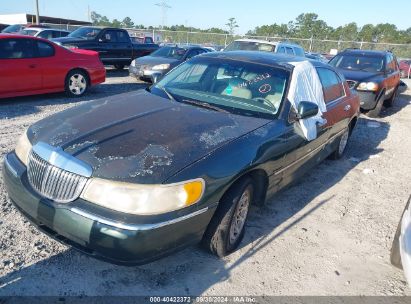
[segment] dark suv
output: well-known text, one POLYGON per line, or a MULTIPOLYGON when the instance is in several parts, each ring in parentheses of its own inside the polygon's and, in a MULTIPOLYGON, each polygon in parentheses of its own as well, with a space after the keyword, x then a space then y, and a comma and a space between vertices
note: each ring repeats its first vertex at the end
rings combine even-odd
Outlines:
POLYGON ((387 51, 378 51, 349 49, 340 53, 331 60, 330 64, 338 69, 345 77, 351 89, 356 90, 359 94, 361 102, 361 108, 364 113, 371 117, 377 117, 380 113, 382 106, 391 107, 397 95, 398 89, 400 82, 400 72, 397 60, 391 52, 387 51))

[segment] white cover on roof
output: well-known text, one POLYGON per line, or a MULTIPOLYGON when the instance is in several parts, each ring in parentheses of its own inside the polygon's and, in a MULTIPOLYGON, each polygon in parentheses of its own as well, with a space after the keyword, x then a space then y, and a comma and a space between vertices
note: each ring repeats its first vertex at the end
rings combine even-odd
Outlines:
POLYGON ((289 89, 288 98, 296 111, 298 108, 298 104, 302 101, 309 101, 317 104, 319 108, 318 114, 314 117, 302 120, 299 121, 305 137, 310 141, 317 138, 317 124, 326 122, 322 117, 322 114, 327 111, 324 99, 322 85, 315 67, 308 61, 303 61, 301 62, 291 62, 290 64, 294 66, 294 70, 289 89))

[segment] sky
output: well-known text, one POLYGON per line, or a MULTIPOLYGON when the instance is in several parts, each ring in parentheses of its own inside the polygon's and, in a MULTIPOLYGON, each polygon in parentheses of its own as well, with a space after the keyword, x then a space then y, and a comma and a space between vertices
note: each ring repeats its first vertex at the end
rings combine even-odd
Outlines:
MULTIPOLYGON (((166 0, 171 8, 167 10, 167 25, 181 24, 205 29, 212 27, 217 27, 227 29, 225 25, 230 17, 235 17, 239 26, 236 33, 243 34, 257 26, 279 23, 288 23, 302 13, 317 13, 319 17, 333 27, 355 22, 360 26, 369 23, 375 24, 380 23, 393 23, 400 29, 406 29, 411 27, 410 16, 411 0, 388 1, 396 4, 391 7, 383 0, 346 0, 342 1, 324 0, 293 0, 289 1, 269 0, 255 0, 251 1, 231 0, 166 0)), ((115 18, 121 21, 125 17, 129 17, 137 24, 157 26, 162 25, 162 9, 154 4, 164 1, 162 0, 39 0, 40 15, 88 21, 88 8, 111 19, 115 18)), ((0 0, 0 14, 23 13, 35 13, 35 0, 0 0)))

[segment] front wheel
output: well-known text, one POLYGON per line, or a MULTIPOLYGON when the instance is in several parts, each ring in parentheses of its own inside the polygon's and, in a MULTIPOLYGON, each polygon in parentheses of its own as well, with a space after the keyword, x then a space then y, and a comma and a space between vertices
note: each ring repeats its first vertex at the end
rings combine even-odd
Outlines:
POLYGON ((383 93, 377 103, 374 109, 367 111, 364 114, 369 117, 371 118, 375 118, 379 117, 380 113, 381 113, 382 107, 384 103, 384 98, 385 94, 383 93))
POLYGON ((336 160, 342 158, 343 155, 346 149, 349 140, 350 134, 350 130, 348 126, 344 131, 342 135, 339 140, 337 149, 330 155, 330 158, 336 160))
POLYGON ((245 225, 249 209, 253 198, 254 188, 250 178, 245 178, 236 184, 225 194, 218 207, 203 237, 202 244, 207 250, 220 257, 223 257, 234 251, 240 243, 244 235, 245 229, 245 225))
POLYGON ((87 90, 89 85, 88 76, 85 71, 79 70, 72 70, 67 76, 65 82, 65 90, 66 94, 70 97, 79 97, 85 94, 87 90))
POLYGON ((398 85, 394 90, 394 91, 391 97, 384 102, 384 106, 388 108, 388 107, 392 107, 394 104, 395 100, 398 96, 398 87, 399 89, 398 85))

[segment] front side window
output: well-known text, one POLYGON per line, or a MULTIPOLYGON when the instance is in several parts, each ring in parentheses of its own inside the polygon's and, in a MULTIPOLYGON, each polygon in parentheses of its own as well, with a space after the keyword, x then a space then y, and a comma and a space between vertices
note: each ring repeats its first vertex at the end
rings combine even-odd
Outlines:
POLYGON ((228 45, 225 49, 225 51, 235 51, 239 50, 248 51, 257 51, 274 52, 275 50, 275 45, 267 43, 262 42, 242 41, 235 41, 228 45))
POLYGON ((286 47, 286 53, 289 55, 294 55, 294 51, 293 50, 291 47, 286 47))
POLYGON ((153 93, 166 97, 170 95, 177 101, 190 104, 197 103, 205 104, 230 112, 242 115, 253 116, 263 116, 276 117, 284 97, 290 73, 286 70, 279 68, 264 65, 225 60, 221 59, 204 57, 195 57, 190 61, 183 64, 173 70, 151 89, 153 93))
POLYGON ((20 59, 31 58, 35 57, 35 47, 31 39, 0 39, 0 59, 20 59))
POLYGON ((329 102, 339 99, 341 97, 345 96, 345 93, 342 81, 337 74, 333 71, 329 69, 325 68, 317 68, 317 72, 318 74, 323 87, 324 97, 326 103, 329 102))
POLYGON ((38 37, 46 39, 50 39, 54 38, 53 35, 53 31, 47 30, 43 31, 38 34, 38 37))
POLYGON ((384 56, 373 55, 375 56, 360 54, 342 54, 334 57, 329 63, 331 65, 337 68, 349 70, 359 71, 374 72, 384 72, 384 56))

